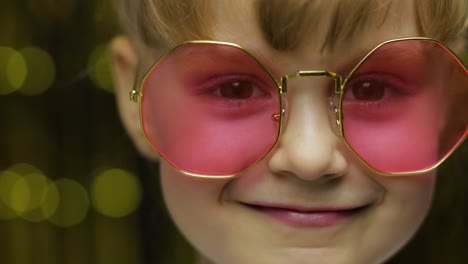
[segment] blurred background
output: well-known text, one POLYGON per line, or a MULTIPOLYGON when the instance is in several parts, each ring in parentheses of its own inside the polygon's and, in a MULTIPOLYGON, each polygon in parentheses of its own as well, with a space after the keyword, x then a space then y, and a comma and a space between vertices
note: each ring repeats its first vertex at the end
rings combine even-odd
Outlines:
MULTIPOLYGON (((156 164, 149 164, 137 155, 119 122, 113 95, 108 47, 109 41, 119 30, 110 0, 2 0, 0 7, 0 264, 31 264, 36 263, 65 264, 172 263, 190 263, 194 254, 169 221, 159 193, 156 164)), ((433 210, 429 219, 409 247, 393 259, 390 263, 468 263, 468 195, 468 149, 466 142, 453 158, 443 166, 433 210)))
POLYGON ((111 0, 1 0, 0 7, 0 263, 4 264, 127 263, 157 263, 188 263, 191 253, 178 254, 174 251, 187 246, 178 244, 178 236, 169 222, 158 195, 158 181, 147 172, 157 169, 140 160, 120 124, 114 101, 108 47, 110 39, 119 32, 111 0), (164 226, 157 229, 152 226, 164 226))

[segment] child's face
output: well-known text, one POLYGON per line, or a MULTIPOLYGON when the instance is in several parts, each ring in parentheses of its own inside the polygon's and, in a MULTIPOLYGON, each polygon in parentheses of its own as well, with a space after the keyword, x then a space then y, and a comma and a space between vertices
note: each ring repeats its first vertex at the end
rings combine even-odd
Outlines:
MULTIPOLYGON (((235 180, 214 180, 194 179, 180 174, 164 161, 161 165, 162 188, 168 208, 175 222, 191 243, 203 254, 218 263, 378 263, 396 251, 410 239, 422 222, 430 206, 434 182, 434 173, 413 177, 387 178, 372 174, 351 156, 329 125, 328 116, 319 108, 327 100, 322 87, 314 87, 315 82, 298 81, 290 89, 289 100, 290 104, 289 121, 277 147, 269 157, 252 170, 235 180), (344 214, 333 211, 348 208, 357 208, 344 214), (310 210, 314 213, 300 213, 300 209, 310 210), (303 87, 310 83, 313 87, 303 87)), ((231 1, 217 7, 214 39, 238 43, 256 55, 275 63, 272 67, 283 73, 306 69, 331 69, 362 49, 367 49, 388 39, 418 35, 412 4, 396 13, 391 13, 380 30, 362 32, 355 42, 340 46, 333 52, 319 53, 320 46, 309 43, 305 44, 302 49, 294 52, 275 52, 262 39, 261 33, 253 26, 255 19, 242 1, 231 1)))
MULTIPOLYGON (((318 79, 305 79, 292 82, 289 89, 288 98, 289 109, 287 125, 276 148, 258 165, 241 176, 231 180, 215 180, 191 178, 180 174, 165 161, 161 161, 161 173, 162 189, 169 212, 177 225, 190 242, 205 256, 216 263, 377 263, 382 262, 398 250, 413 236, 425 217, 430 207, 435 179, 433 172, 422 175, 402 177, 387 177, 375 175, 359 162, 347 149, 330 124, 328 114, 323 111, 323 105, 327 103, 326 84, 318 79)), ((354 56, 386 40, 419 35, 413 4, 410 0, 390 12, 384 24, 365 32, 358 32, 353 41, 336 46, 334 50, 321 53, 321 46, 306 39, 299 49, 289 52, 278 52, 269 47, 255 23, 255 15, 248 1, 213 1, 216 5, 213 39, 240 44, 262 60, 279 75, 300 70, 333 70, 354 56)), ((321 28, 317 28, 317 34, 325 34, 321 28)), ((136 133, 134 137, 142 137, 136 133)))

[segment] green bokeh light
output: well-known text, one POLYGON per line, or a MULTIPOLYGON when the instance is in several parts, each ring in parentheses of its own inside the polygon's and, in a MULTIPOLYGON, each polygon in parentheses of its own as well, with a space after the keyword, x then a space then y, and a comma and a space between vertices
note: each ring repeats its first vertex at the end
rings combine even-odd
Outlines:
POLYGON ((50 217, 55 211, 58 205, 58 200, 50 200, 53 199, 58 199, 58 196, 49 196, 50 192, 55 186, 53 182, 52 182, 44 175, 36 173, 24 175, 24 179, 26 180, 28 186, 30 199, 27 205, 26 210, 20 215, 25 219, 32 222, 39 222, 44 220, 50 217), (55 204, 55 208, 53 207, 55 204))
POLYGON ((20 53, 12 48, 8 47, 0 46, 0 95, 6 95, 15 92, 23 83, 26 77, 25 74, 26 64, 23 59, 20 53))
POLYGON ((44 217, 44 219, 50 219, 55 213, 59 205, 60 201, 60 196, 59 191, 55 183, 51 181, 49 181, 45 189, 42 197, 41 198, 42 200, 40 209, 42 214, 44 217))
POLYGON ((20 89, 23 85, 26 79, 28 72, 26 62, 22 54, 18 52, 15 52, 10 58, 7 63, 6 71, 7 77, 7 78, 11 86, 16 90, 20 89))
POLYGON ((28 163, 16 163, 8 167, 8 170, 16 173, 22 175, 37 173, 42 174, 42 172, 40 169, 33 165, 28 163))
POLYGON ((8 199, 10 207, 18 214, 22 214, 27 211, 29 207, 29 203, 31 200, 31 191, 28 185, 28 184, 27 180, 23 177, 21 177, 17 180, 16 180, 11 189, 10 196, 8 199))
POLYGON ((11 197, 12 190, 18 181, 19 181, 23 178, 20 175, 12 171, 7 170, 0 173, 0 219, 11 219, 16 218, 17 214, 13 208, 11 197))
POLYGON ((142 197, 142 190, 139 182, 136 176, 126 171, 118 169, 110 169, 98 175, 94 180, 91 191, 92 202, 95 209, 100 213, 109 217, 119 218, 127 216, 137 209, 142 197))
POLYGON ((15 181, 10 180, 10 184, 6 184, 8 189, 2 191, 9 208, 14 211, 15 215, 19 215, 23 218, 31 222, 39 222, 49 218, 55 211, 58 205, 59 196, 54 183, 36 167, 30 164, 22 163, 18 163, 8 167, 8 172, 17 176, 9 178, 15 181))
POLYGON ((53 215, 48 220, 59 227, 71 227, 79 224, 86 218, 89 208, 89 201, 87 192, 81 184, 73 180, 65 178, 55 181, 55 185, 60 198, 58 205, 53 215))
POLYGON ((110 44, 106 43, 96 47, 91 54, 89 58, 88 65, 88 70, 90 74, 91 80, 95 83, 97 87, 108 92, 114 93, 112 73, 110 53, 108 45, 110 44))
POLYGON ((53 83, 55 79, 56 71, 55 64, 51 56, 45 51, 39 48, 35 47, 27 47, 19 51, 26 62, 27 68, 28 73, 23 85, 19 90, 22 94, 31 96, 36 95, 42 94, 50 88, 53 83))

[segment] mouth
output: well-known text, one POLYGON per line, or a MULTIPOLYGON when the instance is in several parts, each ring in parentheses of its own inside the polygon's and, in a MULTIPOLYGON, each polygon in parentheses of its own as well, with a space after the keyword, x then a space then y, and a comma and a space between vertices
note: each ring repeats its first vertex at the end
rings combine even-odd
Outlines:
POLYGON ((244 206, 259 213, 291 227, 308 228, 322 228, 337 225, 361 213, 371 206, 369 205, 350 206, 340 207, 322 207, 308 208, 290 205, 283 205, 259 203, 240 203, 244 206))

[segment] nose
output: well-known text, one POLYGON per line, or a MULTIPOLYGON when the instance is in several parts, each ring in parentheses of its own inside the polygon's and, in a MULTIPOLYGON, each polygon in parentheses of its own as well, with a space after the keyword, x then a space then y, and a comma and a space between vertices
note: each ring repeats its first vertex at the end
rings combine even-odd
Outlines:
POLYGON ((276 148, 271 155, 269 161, 270 170, 276 174, 291 175, 306 181, 312 181, 327 182, 331 180, 345 175, 348 166, 348 162, 344 155, 342 145, 342 141, 334 131, 329 116, 329 107, 327 97, 327 90, 310 87, 310 82, 308 87, 304 85, 290 89, 287 96, 288 105, 286 111, 286 118, 282 133, 276 148))

